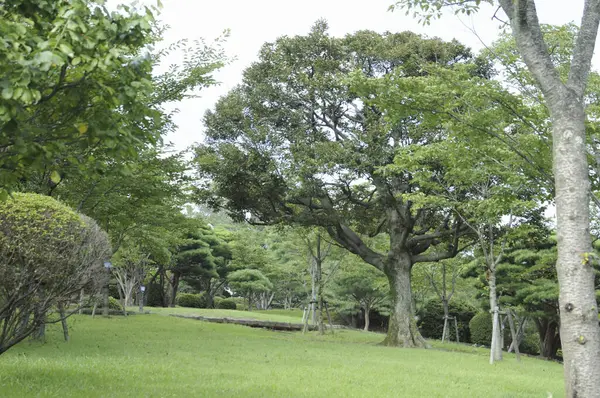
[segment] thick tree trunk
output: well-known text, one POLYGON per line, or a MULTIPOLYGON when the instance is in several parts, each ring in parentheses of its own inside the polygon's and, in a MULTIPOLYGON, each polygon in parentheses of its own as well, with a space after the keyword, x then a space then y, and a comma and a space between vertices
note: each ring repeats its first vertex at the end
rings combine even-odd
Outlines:
POLYGON ((497 292, 496 289, 496 280, 495 269, 489 272, 488 286, 489 284, 489 300, 492 313, 492 336, 490 358, 490 363, 502 360, 502 355, 501 330, 498 317, 497 292))
POLYGON ((365 306, 364 310, 365 322, 364 331, 369 331, 370 321, 370 308, 369 306, 365 306))
POLYGON ((562 101, 558 101, 551 109, 553 125, 553 147, 556 200, 558 257, 556 266, 559 286, 560 322, 560 335, 562 339, 565 379, 569 381, 567 387, 567 396, 600 396, 600 329, 598 325, 598 312, 595 292, 592 248, 589 227, 590 223, 589 210, 589 183, 586 145, 584 104, 574 95, 569 98, 569 91, 565 89, 562 101))
POLYGON ((411 287, 411 274, 412 262, 409 253, 403 253, 396 256, 396 260, 387 264, 385 268, 385 273, 388 278, 392 302, 392 309, 389 320, 388 332, 383 344, 389 346, 418 347, 427 347, 428 345, 418 330, 413 311, 411 287))

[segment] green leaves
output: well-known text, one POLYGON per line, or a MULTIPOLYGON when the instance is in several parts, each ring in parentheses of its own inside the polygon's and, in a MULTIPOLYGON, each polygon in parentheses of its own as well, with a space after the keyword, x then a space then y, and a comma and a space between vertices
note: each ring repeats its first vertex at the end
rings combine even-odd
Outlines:
POLYGON ((114 159, 117 164, 136 155, 143 148, 158 142, 159 137, 173 128, 171 117, 160 106, 166 102, 175 102, 187 96, 190 91, 212 84, 209 74, 223 64, 223 50, 203 43, 194 49, 185 48, 186 58, 184 63, 157 77, 152 68, 172 49, 154 55, 147 50, 161 40, 159 27, 154 17, 155 7, 145 8, 143 14, 125 6, 120 12, 110 13, 103 7, 91 6, 87 0, 65 0, 37 2, 25 0, 16 3, 4 3, 0 8, 0 81, 0 148, 12 148, 0 155, 0 189, 13 190, 19 182, 42 170, 55 169, 68 156, 70 168, 88 157, 89 151, 102 152, 114 159))

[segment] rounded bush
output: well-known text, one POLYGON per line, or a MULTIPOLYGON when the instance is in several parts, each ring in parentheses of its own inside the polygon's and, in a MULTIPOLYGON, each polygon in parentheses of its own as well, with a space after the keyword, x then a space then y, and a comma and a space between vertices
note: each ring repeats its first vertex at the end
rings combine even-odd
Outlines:
MULTIPOLYGON (((444 320, 444 312, 442 302, 438 299, 433 299, 426 302, 419 311, 419 320, 418 325, 423 336, 427 338, 438 339, 442 339, 444 320)), ((459 337, 461 342, 471 342, 471 337, 469 326, 469 322, 477 312, 477 308, 466 301, 455 299, 449 302, 449 315, 456 317, 459 330, 459 337)), ((449 331, 449 337, 452 342, 456 340, 454 324, 453 319, 448 321, 449 331)))
POLYGON ((479 312, 471 319, 469 323, 469 327, 471 335, 471 342, 479 345, 483 345, 488 346, 491 344, 492 332, 492 318, 490 313, 484 312, 479 312))
POLYGON ((123 308, 121 304, 118 299, 115 298, 111 296, 109 298, 109 310, 123 311, 123 308))
POLYGON ((236 310, 237 308, 237 306, 234 300, 228 299, 223 299, 216 303, 216 308, 221 309, 236 310))
POLYGON ((182 307, 197 308, 206 308, 206 300, 204 294, 198 294, 182 293, 177 296, 177 304, 182 307))
POLYGON ((219 296, 215 296, 214 298, 213 296, 213 307, 215 308, 219 308, 219 304, 224 298, 219 296))

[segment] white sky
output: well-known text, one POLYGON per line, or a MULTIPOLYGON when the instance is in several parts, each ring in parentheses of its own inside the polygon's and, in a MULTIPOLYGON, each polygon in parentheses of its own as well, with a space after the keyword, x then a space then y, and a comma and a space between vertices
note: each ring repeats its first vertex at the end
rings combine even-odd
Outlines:
MULTIPOLYGON (((448 40, 455 38, 477 51, 482 46, 478 39, 465 25, 474 28, 486 44, 490 44, 498 34, 500 23, 492 20, 495 8, 487 7, 474 17, 460 16, 461 20, 451 14, 424 27, 400 10, 393 13, 386 11, 393 0, 172 0, 161 0, 164 6, 160 19, 172 28, 166 33, 165 41, 169 43, 184 38, 192 39, 205 38, 208 42, 220 35, 225 29, 230 29, 231 35, 225 47, 229 56, 236 57, 236 61, 219 71, 216 76, 221 85, 201 91, 201 98, 190 99, 176 105, 180 112, 174 117, 179 129, 166 140, 175 143, 176 149, 182 149, 203 139, 202 118, 206 110, 212 108, 218 99, 241 81, 241 75, 244 68, 257 59, 258 51, 263 43, 273 41, 279 36, 306 34, 316 20, 322 18, 328 21, 331 35, 339 36, 365 29, 381 32, 387 31, 396 32, 408 30, 448 40)), ((541 23, 562 24, 580 20, 583 8, 583 0, 537 0, 541 23)), ((155 0, 144 0, 144 4, 155 4, 155 0)), ((178 61, 175 56, 169 63, 178 61)))

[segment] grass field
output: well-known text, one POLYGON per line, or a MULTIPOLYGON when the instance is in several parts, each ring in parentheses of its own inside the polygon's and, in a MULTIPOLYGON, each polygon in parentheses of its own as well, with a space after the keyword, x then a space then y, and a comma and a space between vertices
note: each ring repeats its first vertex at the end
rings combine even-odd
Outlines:
POLYGON ((309 397, 547 397, 549 392, 555 397, 563 396, 562 368, 559 364, 528 358, 517 364, 511 355, 503 362, 490 367, 486 351, 466 346, 433 344, 437 349, 427 350, 386 348, 376 344, 383 338, 379 334, 342 330, 324 337, 313 334, 285 333, 169 317, 157 314, 109 318, 81 316, 71 318, 72 339, 68 344, 61 341, 60 329, 55 326, 50 327, 47 344, 25 342, 0 357, 0 397, 309 397), (455 348, 465 352, 452 352, 455 348))

